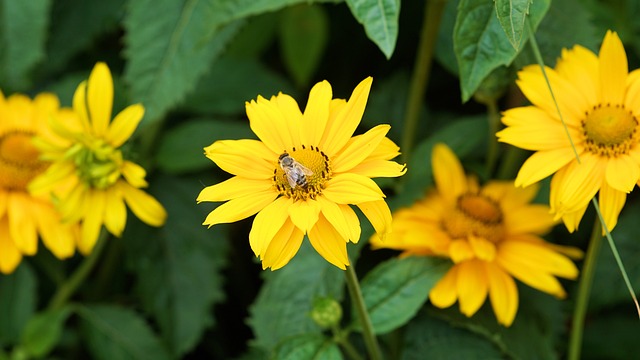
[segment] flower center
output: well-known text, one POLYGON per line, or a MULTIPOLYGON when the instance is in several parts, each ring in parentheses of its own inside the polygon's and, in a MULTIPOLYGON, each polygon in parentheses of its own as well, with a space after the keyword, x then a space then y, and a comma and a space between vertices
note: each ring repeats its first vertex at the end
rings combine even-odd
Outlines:
POLYGON ((285 151, 279 156, 278 163, 274 171, 273 181, 276 188, 281 195, 294 199, 294 201, 300 200, 313 199, 322 192, 331 176, 332 175, 329 157, 316 147, 302 145, 302 149, 293 147, 290 151, 285 151))
POLYGON ((103 140, 94 140, 89 143, 81 144, 79 143, 70 148, 67 153, 67 157, 72 158, 77 168, 77 173, 81 181, 93 188, 104 189, 112 185, 120 178, 121 174, 120 170, 123 163, 123 159, 121 151, 104 142, 103 140))
POLYGON ((587 150, 594 154, 609 157, 614 157, 618 155, 628 153, 632 146, 639 141, 637 129, 638 125, 638 121, 631 111, 626 110, 623 105, 605 105, 607 106, 598 105, 586 113, 586 118, 582 121, 583 133, 587 150))
POLYGON ((47 163, 39 160, 39 152, 31 142, 35 133, 23 130, 13 130, 0 135, 0 187, 16 190, 24 190, 29 182, 36 176, 45 170, 47 163))
POLYGON ((498 244, 504 236, 503 215, 498 203, 491 199, 481 195, 467 193, 458 197, 455 209, 443 219, 442 226, 452 239, 466 239, 470 236, 480 237, 498 244))

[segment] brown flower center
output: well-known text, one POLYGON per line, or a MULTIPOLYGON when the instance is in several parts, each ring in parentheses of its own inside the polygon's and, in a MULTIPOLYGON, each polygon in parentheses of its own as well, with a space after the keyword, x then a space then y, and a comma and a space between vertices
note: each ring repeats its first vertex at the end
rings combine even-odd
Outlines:
POLYGON ((322 192, 331 176, 331 167, 329 157, 316 147, 302 145, 302 148, 294 148, 285 151, 280 155, 275 168, 273 177, 274 185, 281 195, 298 200, 305 200, 309 198, 313 199, 322 192))
POLYGON ((467 193, 458 197, 455 209, 443 219, 442 226, 452 239, 466 239, 470 236, 480 237, 498 244, 504 236, 503 214, 497 202, 487 197, 477 194, 467 193))
POLYGON ((627 154, 632 147, 640 140, 638 136, 638 121, 631 111, 625 109, 623 105, 597 105, 587 112, 585 118, 582 122, 583 132, 585 139, 586 149, 594 154, 607 157, 613 157, 623 154, 627 154))
POLYGON ((0 187, 13 190, 24 190, 29 182, 36 176, 45 170, 47 164, 39 159, 39 152, 32 143, 32 139, 35 134, 33 132, 22 130, 13 130, 0 135, 0 187))

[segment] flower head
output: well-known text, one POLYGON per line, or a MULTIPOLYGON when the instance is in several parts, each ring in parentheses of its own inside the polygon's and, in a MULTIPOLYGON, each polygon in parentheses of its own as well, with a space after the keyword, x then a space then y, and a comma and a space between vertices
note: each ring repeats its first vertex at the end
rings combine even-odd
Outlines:
POLYGON ((53 132, 39 137, 36 144, 42 153, 41 158, 52 162, 51 166, 28 186, 33 193, 50 193, 56 200, 65 222, 83 222, 79 250, 86 254, 93 249, 103 224, 110 233, 120 237, 126 223, 126 204, 139 219, 152 226, 161 226, 166 218, 166 211, 155 199, 139 188, 147 187, 145 170, 137 164, 124 159, 120 148, 135 131, 144 114, 144 108, 138 104, 127 107, 111 120, 113 100, 113 83, 110 71, 106 64, 97 62, 88 80, 81 83, 76 90, 73 99, 73 116, 55 117, 50 122, 53 132))
POLYGON ((433 172, 437 188, 413 206, 399 210, 393 217, 393 231, 385 241, 374 235, 371 240, 374 247, 401 250, 404 256, 413 255, 447 257, 453 261, 453 265, 447 273, 430 291, 430 300, 437 307, 446 308, 458 301, 461 312, 467 316, 474 315, 485 301, 488 294, 498 322, 509 327, 515 318, 518 306, 518 291, 513 277, 532 287, 560 298, 564 297, 565 293, 556 276, 571 279, 577 278, 578 269, 563 253, 575 256, 582 256, 578 249, 562 247, 545 242, 540 236, 550 230, 554 223, 547 206, 529 203, 537 193, 537 187, 517 188, 510 181, 492 181, 480 187, 475 177, 466 176, 460 162, 446 145, 436 144, 432 154, 433 172))
POLYGON ((15 94, 6 99, 0 92, 0 273, 10 273, 17 267, 24 255, 34 255, 37 251, 39 235, 45 246, 57 257, 61 259, 69 257, 74 254, 79 232, 76 226, 62 223, 60 215, 48 197, 30 195, 27 191, 27 185, 35 177, 47 169, 48 163, 39 159, 40 152, 32 145, 33 136, 48 133, 47 121, 52 116, 64 116, 65 110, 60 110, 58 98, 51 94, 41 94, 32 100, 23 95, 15 94))
POLYGON ((262 261, 263 268, 277 269, 287 264, 298 250, 305 234, 315 249, 329 262, 342 269, 349 264, 346 249, 346 242, 358 242, 361 230, 357 215, 349 205, 357 205, 381 235, 390 231, 391 215, 381 190, 371 177, 400 177, 405 171, 404 167, 390 160, 399 154, 399 148, 385 136, 391 127, 382 124, 361 135, 351 137, 362 118, 372 81, 369 77, 356 87, 349 100, 333 99, 331 85, 324 80, 312 88, 303 114, 293 98, 281 93, 268 100, 260 96, 245 105, 251 128, 260 140, 228 140, 218 141, 205 148, 205 154, 221 168, 235 176, 225 181, 206 188, 199 194, 197 201, 226 201, 207 216, 204 225, 235 222, 257 213, 249 237, 251 248, 262 261))
POLYGON ((535 152, 522 166, 516 180, 516 186, 528 186, 552 174, 550 202, 551 208, 557 219, 562 218, 569 231, 576 230, 591 199, 599 192, 599 203, 607 228, 613 230, 627 195, 640 180, 640 71, 628 72, 627 58, 621 41, 615 32, 607 31, 598 56, 581 46, 576 46, 570 50, 564 49, 555 69, 545 69, 566 126, 561 121, 542 72, 538 66, 526 66, 519 74, 518 86, 533 105, 511 109, 503 114, 502 122, 506 125, 505 129, 497 133, 499 140, 535 152), (572 142, 580 160, 576 159, 572 142), (571 136, 571 143, 566 132, 571 136))

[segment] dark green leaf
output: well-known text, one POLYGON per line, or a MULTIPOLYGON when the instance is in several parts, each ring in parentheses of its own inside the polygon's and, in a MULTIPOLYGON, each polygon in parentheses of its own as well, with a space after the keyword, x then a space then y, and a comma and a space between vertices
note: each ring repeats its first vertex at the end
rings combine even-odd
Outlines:
POLYGON ((337 345, 321 334, 307 334, 289 338, 280 343, 275 349, 274 354, 271 358, 273 360, 295 360, 302 359, 325 360, 339 360, 343 359, 342 355, 337 345))
POLYGON ((180 125, 165 133, 159 145, 157 157, 157 165, 166 172, 177 174, 191 172, 206 169, 211 169, 215 167, 214 163, 209 159, 205 157, 203 148, 210 145, 217 140, 232 139, 255 138, 247 123, 206 119, 194 119, 180 125))
MULTIPOLYGON (((524 34, 520 49, 515 50, 507 39, 495 13, 492 2, 483 0, 461 0, 458 7, 458 14, 454 30, 454 48, 458 62, 463 103, 467 101, 474 93, 484 78, 497 67, 510 65, 528 38, 529 34, 528 29, 524 34)), ((535 29, 545 14, 549 6, 549 0, 542 0, 532 2, 529 19, 535 29)))
POLYGON ((394 51, 398 34, 398 21, 400 10, 400 0, 346 0, 347 3, 354 17, 364 26, 368 37, 377 45, 387 58, 391 57, 394 51))
POLYGON ((210 311, 214 304, 220 302, 224 297, 220 272, 226 261, 227 247, 226 234, 221 231, 225 227, 215 227, 209 230, 201 224, 207 213, 205 207, 196 205, 195 198, 203 186, 196 180, 185 180, 169 177, 155 178, 152 189, 160 202, 167 207, 168 215, 166 224, 161 229, 154 229, 141 225, 137 228, 128 226, 123 239, 127 246, 128 262, 137 274, 136 289, 147 312, 153 315, 160 327, 164 339, 174 357, 178 357, 193 347, 201 337, 205 329, 215 323, 210 311), (154 188, 163 190, 154 192, 154 188))
POLYGON ((402 356, 402 360, 443 359, 503 359, 502 353, 488 341, 475 334, 453 326, 443 321, 428 316, 424 313, 420 313, 413 321, 409 323, 404 340, 402 356))
POLYGON ((45 45, 49 21, 49 16, 51 4, 51 0, 33 0, 25 1, 4 0, 0 2, 0 31, 1 37, 0 58, 1 64, 0 69, 0 80, 3 84, 3 91, 7 91, 7 87, 23 91, 30 86, 30 74, 36 65, 44 59, 45 53, 45 45))
POLYGON ((27 263, 23 262, 11 275, 0 275, 0 345, 17 343, 24 328, 28 321, 34 313, 36 308, 37 292, 37 280, 33 271, 27 263))
POLYGON ((317 253, 306 240, 291 262, 281 269, 273 272, 265 272, 265 281, 255 302, 250 309, 250 318, 247 323, 252 327, 255 337, 254 344, 265 349, 271 349, 274 345, 288 337, 308 333, 320 333, 321 329, 316 325, 308 315, 312 308, 313 298, 321 296, 325 297, 329 296, 339 301, 342 297, 344 278, 344 272, 328 262, 317 253))
POLYGON ((39 358, 45 356, 59 343, 63 330, 64 324, 71 313, 71 309, 66 307, 56 310, 52 310, 39 313, 32 317, 27 324, 22 335, 21 343, 22 347, 30 356, 39 358))
POLYGON ((442 17, 435 50, 435 57, 439 64, 457 77, 459 77, 459 72, 456 58, 456 54, 453 47, 454 43, 453 39, 454 27, 456 21, 457 11, 459 0, 450 0, 446 3, 442 17))
POLYGON ((238 33, 230 44, 225 54, 235 58, 252 59, 256 59, 262 54, 275 42, 280 15, 278 12, 269 12, 247 18, 246 24, 238 33))
POLYGON ((528 15, 530 6, 533 0, 494 0, 497 17, 509 41, 516 50, 520 48, 521 41, 523 36, 525 25, 525 21, 528 15))
POLYGON ((286 79, 265 67, 255 59, 246 59, 223 56, 212 65, 210 72, 201 79, 193 95, 189 96, 184 105, 185 109, 201 113, 221 115, 236 115, 241 114, 246 119, 244 115, 245 109, 245 102, 256 99, 258 95, 268 98, 281 92, 292 95, 296 95, 293 86, 286 79))
MULTIPOLYGON (((616 360, 622 360, 636 357, 640 349, 638 342, 638 317, 633 315, 633 311, 619 313, 605 313, 600 316, 590 317, 585 325, 583 342, 582 359, 589 360, 603 359, 616 360)), ((633 306, 629 306, 630 311, 633 306)))
POLYGON ((292 76, 299 87, 306 86, 315 72, 321 60, 328 38, 328 18, 324 8, 316 5, 299 5, 282 10, 280 26, 280 41, 283 59, 288 71, 292 76))
POLYGON ((107 360, 117 359, 124 360, 132 359, 141 360, 145 359, 156 360, 170 359, 169 353, 141 316, 129 309, 115 306, 96 306, 77 306, 77 313, 81 318, 82 334, 85 338, 94 359, 107 360))
POLYGON ((450 267, 450 262, 435 258, 425 257, 409 257, 404 259, 394 258, 379 265, 365 276, 361 285, 364 300, 368 310, 375 333, 380 334, 388 332, 402 326, 412 318, 427 300, 430 290, 440 279, 450 267))

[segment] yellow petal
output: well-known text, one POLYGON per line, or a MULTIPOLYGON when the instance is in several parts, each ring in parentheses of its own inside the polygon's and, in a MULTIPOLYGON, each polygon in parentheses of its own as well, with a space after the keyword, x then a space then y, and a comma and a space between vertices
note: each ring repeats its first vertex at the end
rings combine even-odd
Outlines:
POLYGON ((97 241, 103 222, 105 212, 106 198, 105 192, 97 190, 90 190, 88 194, 89 202, 91 204, 91 208, 85 215, 82 224, 82 228, 80 241, 78 247, 82 254, 87 255, 92 251, 97 241))
POLYGON ((488 290, 488 282, 484 267, 481 261, 467 261, 457 265, 458 268, 457 281, 458 300, 461 312, 468 317, 470 317, 475 314, 485 301, 488 290))
POLYGON ((113 147, 119 147, 129 139, 136 129, 143 117, 145 111, 143 106, 139 104, 135 104, 130 106, 129 106, 116 115, 108 129, 106 138, 113 147))
POLYGON ((271 179, 276 168, 279 153, 275 154, 266 147, 264 143, 254 140, 245 139, 243 140, 227 140, 217 141, 204 149, 206 156, 217 164, 220 168, 229 173, 252 179, 271 179))
POLYGON ((373 79, 370 76, 358 84, 352 93, 346 105, 340 105, 336 107, 340 109, 335 116, 330 117, 329 121, 326 126, 321 142, 324 151, 329 157, 333 157, 337 153, 345 146, 353 134, 362 119, 371 87, 373 79))
POLYGON ((321 207, 317 200, 308 199, 306 200, 302 200, 294 201, 288 209, 289 216, 294 225, 295 225, 301 230, 303 234, 307 234, 316 223, 318 219, 321 207))
POLYGON ((609 158, 606 167, 606 181, 612 188, 625 193, 631 192, 640 178, 640 166, 630 156, 624 155, 609 158))
POLYGON ((73 228, 77 224, 63 224, 60 216, 51 205, 44 203, 32 204, 32 210, 38 226, 38 231, 45 246, 59 259, 64 259, 73 255, 75 251, 75 246, 76 242, 73 228))
POLYGON ((384 241, 387 234, 391 233, 392 229, 392 216, 388 206, 384 200, 379 200, 375 201, 371 201, 357 204, 357 205, 373 226, 376 232, 382 239, 384 241))
POLYGON ((571 148, 570 147, 544 151, 538 151, 529 157, 522 166, 515 180, 515 186, 520 187, 525 187, 535 183, 547 177, 569 163, 575 160, 575 156, 571 148))
MULTIPOLYGON (((352 238, 352 234, 356 232, 351 229, 354 225, 360 228, 359 221, 355 224, 351 222, 352 218, 347 219, 340 205, 333 203, 322 196, 317 197, 317 203, 321 206, 321 210, 323 215, 341 235, 346 240, 350 239, 352 242, 357 243, 360 238, 352 238)), ((348 205, 341 205, 347 208, 349 208, 348 205)))
MULTIPOLYGON (((611 187, 606 184, 603 184, 599 193, 599 203, 601 212, 608 230, 612 231, 617 224, 619 214, 624 206, 626 199, 626 194, 611 187)), ((603 229, 602 234, 605 235, 604 227, 603 229)))
POLYGON ((528 240, 527 237, 533 237, 535 236, 526 234, 524 235, 511 236, 508 241, 502 242, 499 247, 499 254, 501 261, 509 262, 515 264, 521 264, 530 268, 535 272, 541 272, 569 279, 575 279, 578 274, 578 270, 574 263, 564 255, 558 253, 547 247, 545 243, 541 241, 537 243, 528 240))
POLYGON ((111 118, 113 103, 113 82, 110 71, 105 63, 98 62, 94 67, 89 77, 87 88, 87 102, 91 121, 96 135, 106 135, 111 118))
POLYGON ((75 174, 76 169, 73 163, 64 161, 52 164, 47 170, 46 172, 38 176, 31 181, 28 186, 28 189, 30 193, 39 195, 48 193, 54 188, 59 181, 66 179, 75 174))
POLYGON ((430 291, 429 298, 432 304, 436 307, 441 308, 445 308, 449 307, 455 303, 458 297, 457 286, 457 280, 458 266, 455 265, 440 279, 430 291))
POLYGON ((464 171, 460 162, 456 156, 446 144, 439 143, 433 146, 432 155, 432 160, 433 174, 436 185, 441 195, 451 203, 454 203, 456 199, 467 191, 467 180, 464 171))
POLYGON ((120 181, 116 184, 118 185, 126 203, 131 210, 137 217, 148 225, 158 227, 163 225, 166 221, 167 213, 161 204, 153 197, 142 190, 136 188, 126 183, 120 181))
POLYGON ((347 255, 346 244, 345 240, 326 219, 323 215, 320 215, 316 224, 311 230, 308 235, 310 242, 314 248, 325 260, 343 270, 349 265, 349 260, 347 255))
POLYGON ((297 107, 292 107, 284 97, 282 102, 289 105, 282 107, 280 105, 280 101, 273 102, 266 99, 259 95, 257 101, 246 102, 246 112, 250 122, 250 126, 252 130, 270 151, 276 154, 281 154, 292 146, 296 145, 299 135, 291 132, 300 128, 301 116, 297 107))
POLYGON ((513 181, 492 180, 483 186, 479 193, 490 198, 499 203, 503 212, 508 212, 528 205, 536 196, 540 188, 538 184, 534 184, 530 185, 525 188, 516 187, 513 181))
POLYGON ((308 101, 304 111, 300 135, 302 144, 311 145, 319 145, 325 130, 326 125, 329 117, 330 104, 332 97, 332 92, 331 85, 325 80, 314 85, 310 92, 308 101))
POLYGON ((0 273, 9 274, 13 272, 20 263, 22 259, 22 254, 12 241, 11 241, 9 233, 8 224, 4 219, 0 219, 0 273))
POLYGON ((390 125, 378 125, 368 131, 364 134, 354 137, 349 141, 344 149, 340 153, 336 155, 332 162, 333 171, 336 173, 346 172, 358 165, 374 151, 385 137, 390 129, 390 125))
POLYGON ((557 63, 556 70, 560 75, 571 83, 575 85, 576 90, 581 92, 590 104, 597 104, 599 93, 599 61, 597 56, 591 51, 579 45, 575 45, 572 49, 563 49, 561 57, 557 63))
POLYGON ((115 236, 120 237, 125 227, 127 218, 127 213, 125 203, 123 198, 123 194, 119 191, 118 187, 114 187, 107 190, 105 209, 104 224, 108 231, 115 236))
POLYGON ((3 189, 0 189, 0 218, 1 220, 4 216, 6 212, 8 199, 8 195, 9 193, 3 189))
POLYGON ((566 175, 562 179, 562 181, 556 184, 557 188, 557 202, 551 206, 555 211, 564 212, 572 212, 582 207, 592 199, 599 189, 604 179, 605 167, 600 158, 589 153, 584 153, 581 157, 581 163, 574 162, 570 163, 566 171, 566 175))
POLYGON ((147 181, 145 180, 146 172, 144 168, 137 164, 130 161, 125 160, 122 165, 121 170, 122 174, 129 184, 137 188, 147 187, 148 185, 147 181))
POLYGON ((86 97, 87 87, 87 81, 81 82, 74 93, 73 102, 73 107, 74 111, 79 115, 79 119, 82 125, 83 130, 88 133, 93 133, 93 128, 89 121, 89 117, 87 107, 86 97))
POLYGON ((513 259, 506 260, 500 255, 501 249, 499 249, 499 254, 497 258, 499 265, 506 271, 514 277, 526 284, 534 288, 562 299, 566 294, 558 280, 553 276, 545 272, 535 268, 528 266, 517 260, 514 263, 513 259))
POLYGON ((623 103, 626 89, 626 80, 628 73, 628 68, 627 57, 622 43, 616 32, 609 31, 606 34, 600 49, 599 56, 600 84, 601 90, 600 99, 601 103, 614 105, 623 103))
POLYGON ((561 218, 567 229, 571 233, 577 230, 580 222, 585 212, 588 207, 588 203, 586 205, 576 211, 561 214, 561 218))
MULTIPOLYGON (((536 107, 530 106, 528 107, 519 107, 508 110, 503 114, 502 121, 508 127, 496 133, 499 141, 513 145, 523 149, 536 151, 541 150, 550 150, 558 148, 565 148, 571 146, 564 127, 561 122, 553 118, 545 111, 536 107)), ((580 129, 574 126, 568 126, 569 133, 574 142, 581 138, 580 129)))
POLYGON ((286 265, 297 252, 300 247, 304 237, 301 231, 290 221, 286 221, 284 224, 269 243, 265 253, 264 258, 262 263, 263 269, 270 268, 272 270, 276 270, 286 265))
POLYGON ((475 257, 475 253, 469 244, 467 240, 452 240, 449 246, 449 255, 452 261, 457 264, 463 262, 473 259, 475 257))
POLYGON ((84 184, 80 184, 74 187, 71 191, 58 206, 59 211, 65 222, 76 222, 83 218, 88 210, 88 206, 90 205, 88 196, 89 190, 84 184))
POLYGON ((555 222, 548 206, 540 204, 533 204, 506 211, 505 210, 503 219, 505 227, 510 234, 530 233, 543 235, 550 231, 556 222, 555 222))
POLYGON ((339 208, 340 208, 347 223, 348 227, 350 231, 350 234, 347 238, 351 240, 351 242, 356 243, 359 241, 361 233, 360 221, 357 214, 355 212, 349 205, 339 204, 339 208))
POLYGON ((250 245, 255 255, 260 257, 261 261, 264 258, 267 248, 272 240, 281 229, 289 217, 287 210, 292 203, 291 199, 284 197, 280 197, 258 212, 254 219, 252 227, 249 234, 250 245))
POLYGON ((385 136, 381 141, 377 147, 365 160, 390 160, 400 155, 400 148, 391 140, 385 136))
POLYGON ((209 202, 226 201, 238 197, 249 195, 255 193, 263 192, 273 188, 273 181, 262 179, 249 179, 237 176, 236 176, 217 184, 206 187, 201 191, 196 200, 198 203, 206 201, 209 202))
POLYGON ((31 205, 28 196, 18 192, 13 192, 8 199, 8 208, 9 210, 7 214, 9 226, 9 231, 10 237, 17 248, 25 255, 34 255, 37 251, 37 231, 35 219, 32 215, 31 205))
POLYGON ((327 182, 327 186, 323 191, 323 195, 329 200, 339 204, 358 204, 363 202, 376 201, 383 199, 384 195, 376 183, 371 179, 364 176, 350 173, 345 173, 334 176, 327 182))
POLYGON ((489 294, 493 310, 499 323, 507 327, 511 326, 515 318, 517 312, 519 299, 517 287, 513 278, 506 273, 498 266, 493 263, 485 263, 485 269, 489 282, 489 294))
POLYGON ((262 192, 240 197, 230 200, 214 209, 206 218, 203 224, 210 227, 216 224, 234 222, 251 216, 263 209, 274 200, 279 194, 271 190, 267 190, 262 192))
POLYGON ((628 76, 627 81, 627 92, 626 90, 624 105, 625 109, 632 111, 633 115, 637 116, 640 115, 640 69, 636 69, 628 76), (630 75, 634 74, 634 76, 630 75))
POLYGON ((492 261, 495 257, 496 252, 496 248, 494 243, 483 238, 478 237, 474 236, 469 236, 469 244, 474 253, 476 258, 486 261, 492 261))

